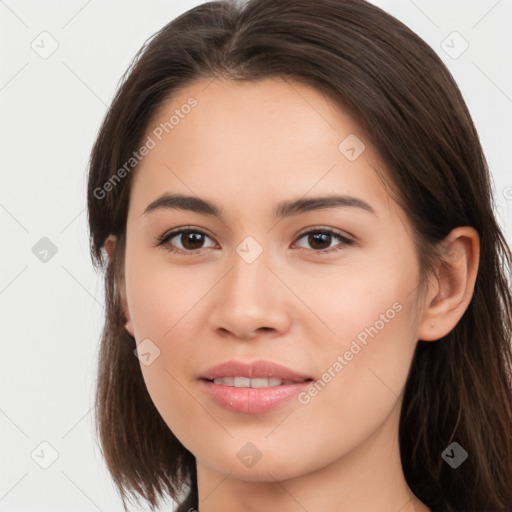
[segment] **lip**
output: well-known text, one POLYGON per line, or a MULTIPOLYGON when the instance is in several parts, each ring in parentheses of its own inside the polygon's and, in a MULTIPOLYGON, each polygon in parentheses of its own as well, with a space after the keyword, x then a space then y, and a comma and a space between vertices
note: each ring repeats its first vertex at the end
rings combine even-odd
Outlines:
POLYGON ((296 382, 302 382, 312 378, 311 376, 297 372, 279 364, 264 360, 260 360, 249 363, 234 360, 230 360, 214 366, 206 370, 200 377, 202 379, 211 380, 222 377, 235 377, 237 376, 249 378, 268 378, 273 377, 296 382))
POLYGON ((270 411, 282 405, 291 399, 307 387, 311 381, 306 381, 266 388, 240 388, 217 384, 208 380, 201 379, 200 384, 203 388, 218 405, 230 411, 241 413, 258 414, 270 411))
POLYGON ((284 366, 267 361, 261 360, 250 363, 232 360, 212 367, 205 371, 199 378, 201 386, 218 405, 230 411, 253 414, 259 414, 275 409, 288 401, 308 386, 313 379, 308 375, 296 372, 284 366), (267 378, 274 377, 294 382, 273 387, 261 388, 240 388, 214 383, 213 379, 223 377, 237 377, 235 376, 250 378, 267 378))

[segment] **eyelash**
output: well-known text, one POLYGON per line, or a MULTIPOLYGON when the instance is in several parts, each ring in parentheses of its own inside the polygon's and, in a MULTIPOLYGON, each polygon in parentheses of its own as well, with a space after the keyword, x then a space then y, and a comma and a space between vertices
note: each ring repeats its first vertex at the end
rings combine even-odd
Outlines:
MULTIPOLYGON (((313 228, 297 236, 297 241, 308 235, 313 233, 316 234, 327 234, 340 240, 342 246, 349 246, 354 244, 354 241, 331 228, 313 228)), ((165 246, 170 240, 178 235, 185 233, 196 233, 212 238, 202 230, 190 227, 184 227, 165 234, 158 238, 156 246, 165 246)), ((195 255, 202 249, 192 250, 185 250, 178 248, 174 248, 169 244, 165 249, 171 253, 182 254, 189 256, 195 255)), ((315 253, 323 255, 328 254, 342 250, 344 248, 335 246, 334 248, 319 250, 311 249, 315 253)))

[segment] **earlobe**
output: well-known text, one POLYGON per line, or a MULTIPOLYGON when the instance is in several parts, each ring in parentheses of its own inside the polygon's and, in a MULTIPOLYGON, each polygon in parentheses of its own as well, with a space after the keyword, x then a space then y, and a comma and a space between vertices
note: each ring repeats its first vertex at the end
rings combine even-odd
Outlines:
POLYGON ((128 307, 125 300, 123 300, 123 305, 124 313, 125 317, 127 320, 124 326, 127 331, 130 335, 134 337, 134 331, 133 326, 128 307))
POLYGON ((437 269, 436 287, 432 287, 433 292, 426 295, 422 318, 418 332, 418 339, 429 341, 438 340, 450 332, 455 327, 466 310, 472 298, 478 269, 480 248, 478 232, 471 227, 460 227, 455 229, 442 241, 443 252, 442 259, 437 269))
POLYGON ((122 306, 125 321, 124 327, 130 335, 134 337, 134 332, 133 325, 128 305, 127 303, 125 290, 123 285, 120 290, 122 306))
POLYGON ((112 261, 114 254, 116 241, 116 237, 113 235, 109 235, 106 240, 104 246, 105 244, 105 249, 109 258, 110 261, 112 261))
MULTIPOLYGON (((133 326, 128 307, 125 295, 124 286, 121 286, 121 298, 124 316, 126 320, 124 326, 131 336, 134 336, 134 331, 133 326)), ((114 257, 115 250, 116 244, 116 235, 109 235, 105 241, 105 249, 107 253, 109 260, 112 261, 114 257)))

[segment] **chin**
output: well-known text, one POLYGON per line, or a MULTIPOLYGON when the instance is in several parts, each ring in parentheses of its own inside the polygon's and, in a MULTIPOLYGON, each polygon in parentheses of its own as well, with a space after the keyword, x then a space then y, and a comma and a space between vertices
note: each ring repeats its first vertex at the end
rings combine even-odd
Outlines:
MULTIPOLYGON (((295 460, 296 453, 291 456, 283 452, 278 453, 270 448, 261 450, 259 459, 251 461, 246 454, 250 454, 252 448, 246 448, 245 453, 243 449, 237 448, 233 455, 225 456, 229 452, 225 452, 216 457, 201 458, 203 462, 215 471, 225 475, 229 474, 230 478, 245 481, 254 481, 269 482, 282 481, 298 477, 309 472, 314 464, 312 460, 310 463, 302 458, 295 460)), ((258 453, 254 450, 254 456, 258 453)))

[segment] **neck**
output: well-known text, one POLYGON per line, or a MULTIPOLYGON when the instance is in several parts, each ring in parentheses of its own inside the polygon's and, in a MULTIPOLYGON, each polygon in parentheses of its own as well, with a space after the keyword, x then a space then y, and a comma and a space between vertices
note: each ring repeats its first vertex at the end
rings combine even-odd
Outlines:
POLYGON ((398 433, 399 407, 397 407, 378 431, 350 452, 345 454, 330 464, 307 474, 302 474, 286 480, 277 481, 270 476, 272 472, 269 467, 265 481, 249 481, 236 478, 232 473, 221 473, 197 460, 197 476, 199 503, 199 512, 265 512, 269 510, 278 510, 282 512, 296 512, 300 510, 313 510, 317 512, 384 512, 431 512, 428 508, 415 497, 406 482, 402 469, 399 450, 398 433))

